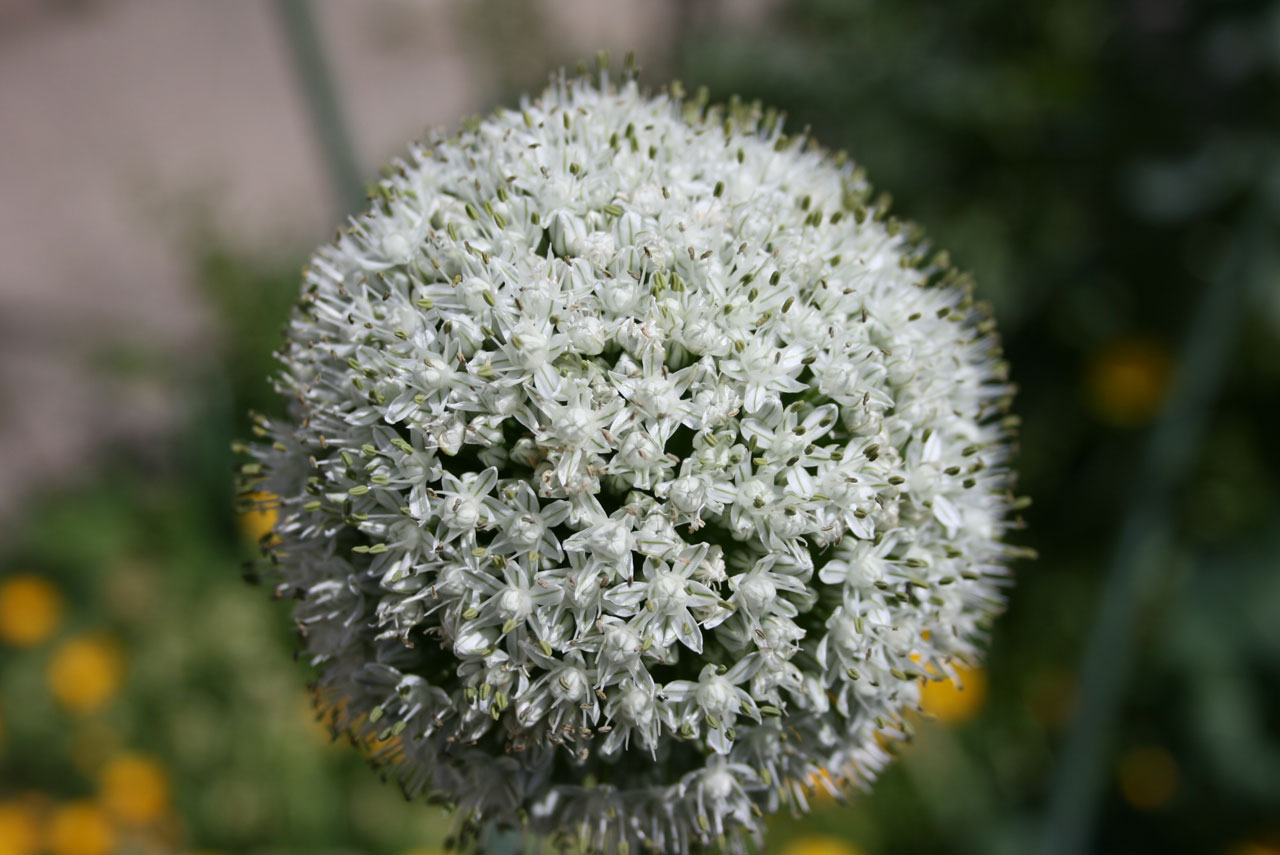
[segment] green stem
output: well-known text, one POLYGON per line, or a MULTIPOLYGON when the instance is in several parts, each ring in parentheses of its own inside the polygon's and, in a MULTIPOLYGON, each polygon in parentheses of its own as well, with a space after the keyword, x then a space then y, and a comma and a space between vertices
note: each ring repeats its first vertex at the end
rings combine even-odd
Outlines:
POLYGON ((285 31, 294 63, 316 134, 321 144, 323 155, 337 201, 344 212, 354 213, 364 206, 364 191, 356 161, 350 135, 342 115, 323 47, 308 0, 276 0, 276 7, 285 31))
POLYGON ((1135 661, 1133 625, 1154 568, 1153 558, 1170 540, 1169 497, 1193 463, 1236 338, 1252 259, 1264 233, 1265 215, 1257 211, 1247 214, 1219 270, 1203 292, 1179 358, 1178 375, 1165 408, 1150 435, 1101 593, 1098 611, 1080 666, 1080 708, 1065 743, 1053 785, 1040 851, 1048 855, 1079 855, 1091 845, 1115 718, 1135 661))

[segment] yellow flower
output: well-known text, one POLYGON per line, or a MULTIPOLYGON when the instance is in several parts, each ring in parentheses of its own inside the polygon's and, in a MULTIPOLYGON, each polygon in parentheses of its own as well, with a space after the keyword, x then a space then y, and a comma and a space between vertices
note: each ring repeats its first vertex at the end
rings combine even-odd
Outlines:
POLYGON ((1240 844, 1230 850, 1230 855, 1280 855, 1280 834, 1272 841, 1247 841, 1240 844))
POLYGON ((1105 346, 1094 356, 1087 373, 1086 386, 1091 407, 1102 422, 1118 427, 1137 427, 1149 422, 1157 413, 1163 401, 1171 374, 1172 361, 1164 345, 1154 340, 1134 337, 1117 340, 1105 346))
POLYGON ((39 815, 31 805, 17 801, 0 802, 0 855, 35 855, 41 848, 39 815))
POLYGON ((956 672, 963 689, 951 680, 925 680, 921 690, 921 706, 924 711, 946 724, 959 724, 972 719, 981 708, 985 700, 987 685, 985 674, 982 669, 957 666, 956 672))
POLYGON ((301 699, 301 725, 306 732, 310 734, 317 743, 326 746, 331 746, 335 742, 332 726, 337 711, 326 705, 319 692, 313 691, 303 695, 301 699))
POLYGON ((1127 803, 1139 811, 1153 811, 1167 804, 1176 792, 1179 774, 1177 763, 1168 751, 1158 746, 1144 746, 1127 750, 1120 758, 1117 772, 1121 793, 1127 803))
POLYGON ((395 763, 402 759, 403 753, 400 734, 390 734, 385 730, 371 736, 362 742, 361 746, 370 757, 376 757, 379 763, 390 762, 395 763), (386 738, 382 738, 381 733, 387 733, 386 738))
POLYGON ((0 640, 14 646, 30 646, 48 639, 55 631, 62 615, 63 605, 61 596, 55 587, 44 578, 31 574, 19 574, 0 582, 0 640))
POLYGON ((76 713, 88 713, 100 707, 110 699, 118 689, 123 677, 124 665, 123 655, 118 645, 109 638, 87 635, 66 640, 57 650, 47 672, 48 684, 55 699, 65 707, 76 713))
POLYGON ((114 830, 104 811, 91 801, 84 800, 65 804, 56 810, 50 820, 48 834, 49 851, 55 855, 109 855, 113 851, 115 840, 114 830))
POLYGON ((806 796, 815 804, 825 804, 835 801, 835 797, 831 791, 834 787, 835 791, 840 791, 839 779, 833 778, 830 772, 824 768, 809 776, 805 783, 806 796))
POLYGON ((793 839, 785 846, 780 855, 864 855, 862 850, 841 839, 827 836, 812 835, 793 839))
POLYGON ((124 753, 108 761, 99 776, 99 792, 101 801, 107 812, 122 823, 139 825, 155 822, 165 814, 169 805, 169 776, 155 760, 140 754, 124 753))
POLYGON ((247 498, 253 503, 252 508, 239 514, 238 523, 241 531, 247 539, 256 544, 271 532, 277 522, 279 502, 278 497, 273 493, 265 491, 251 493, 247 498))

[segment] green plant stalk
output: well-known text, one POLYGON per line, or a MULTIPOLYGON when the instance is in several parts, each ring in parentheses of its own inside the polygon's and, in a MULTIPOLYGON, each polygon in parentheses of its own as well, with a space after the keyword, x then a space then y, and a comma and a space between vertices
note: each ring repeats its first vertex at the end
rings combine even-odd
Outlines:
POLYGON ((335 196, 344 213, 354 213, 364 205, 364 192, 347 123, 343 117, 322 43, 316 25, 309 0, 276 0, 275 4, 285 32, 295 67, 305 98, 315 132, 318 137, 335 196))
POLYGON ((1177 374, 1167 403, 1151 433, 1139 467, 1134 489, 1102 588, 1098 610, 1079 669, 1080 707, 1064 746, 1053 782, 1040 851, 1046 855, 1081 855, 1091 846, 1105 772, 1105 763, 1125 685, 1135 662, 1133 624, 1154 569, 1153 557, 1170 542, 1169 497, 1194 462, 1216 395, 1226 370, 1242 315, 1246 285, 1254 274, 1253 263, 1268 223, 1259 206, 1244 214, 1242 226, 1199 301, 1179 357, 1177 374))

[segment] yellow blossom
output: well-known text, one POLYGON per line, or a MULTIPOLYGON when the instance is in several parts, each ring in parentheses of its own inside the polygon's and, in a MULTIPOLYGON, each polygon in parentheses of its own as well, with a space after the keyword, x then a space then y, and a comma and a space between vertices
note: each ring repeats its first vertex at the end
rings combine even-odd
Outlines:
POLYGON ((1280 833, 1271 840, 1247 841, 1239 844, 1230 850, 1230 855, 1280 855, 1280 833))
POLYGON ((921 706, 924 711, 946 724, 959 724, 972 719, 982 707, 986 696, 987 683, 985 674, 981 669, 958 666, 956 672, 960 685, 950 679, 925 681, 921 690, 921 706))
POLYGON ((830 803, 836 799, 831 790, 839 792, 841 788, 839 779, 833 778, 830 772, 824 768, 809 776, 805 783, 806 794, 813 803, 818 804, 830 803))
POLYGON ((1095 355, 1088 369, 1086 384, 1090 405, 1102 422, 1118 427, 1136 427, 1147 423, 1156 415, 1163 401, 1171 373, 1172 361, 1164 345, 1151 339, 1133 337, 1120 339, 1105 346, 1095 355))
POLYGON ((335 710, 331 707, 325 706, 323 700, 318 692, 312 692, 302 695, 300 708, 302 716, 301 721, 301 726, 316 742, 326 746, 333 744, 334 740, 332 725, 335 715, 335 710))
POLYGON ((239 514, 238 523, 241 531, 247 539, 256 544, 272 531, 278 519, 278 497, 273 493, 265 491, 251 493, 248 498, 252 503, 252 508, 239 514))
POLYGON ((41 849, 40 832, 40 816, 31 804, 15 801, 0 802, 0 855, 34 855, 41 849))
POLYGON ((49 849, 52 855, 110 855, 114 850, 115 832, 103 809, 91 801, 81 800, 63 805, 54 812, 50 820, 48 834, 49 849))
POLYGON ((33 574, 21 574, 12 576, 0 583, 0 640, 14 646, 31 646, 48 639, 56 630, 63 612, 63 601, 58 591, 48 580, 33 574))
POLYGON ((816 835, 808 835, 791 840, 782 850, 781 855, 864 855, 862 850, 845 841, 835 837, 816 835))
POLYGON ((125 753, 109 760, 99 776, 99 791, 102 804, 111 815, 121 822, 138 825, 154 822, 164 815, 169 805, 169 779, 164 769, 153 759, 141 754, 125 753))
POLYGON ((1166 805, 1176 792, 1179 774, 1176 761, 1167 750, 1159 746, 1142 746, 1125 751, 1119 761, 1117 772, 1121 793, 1127 803, 1139 811, 1153 811, 1166 805))
POLYGON ((123 678, 124 660, 119 646, 111 639, 93 635, 86 635, 66 640, 56 651, 47 671, 48 684, 55 699, 69 710, 78 713, 88 713, 102 706, 116 693, 123 678))

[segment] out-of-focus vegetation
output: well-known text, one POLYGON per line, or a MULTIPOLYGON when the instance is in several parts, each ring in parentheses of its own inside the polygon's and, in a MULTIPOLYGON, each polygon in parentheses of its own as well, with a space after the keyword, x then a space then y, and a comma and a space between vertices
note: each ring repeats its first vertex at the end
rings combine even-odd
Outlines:
MULTIPOLYGON (((690 13, 664 69, 722 99, 733 93, 779 105, 829 147, 846 148, 895 199, 898 214, 922 222, 995 304, 1020 392, 1022 491, 1034 499, 1021 540, 1042 556, 1020 567, 1008 614, 997 624, 988 669, 967 674, 964 690, 932 683, 925 704, 934 717, 870 794, 845 807, 817 795, 813 815, 776 821, 768 851, 792 855, 1030 852, 1080 688, 1075 670, 1140 452, 1179 365, 1179 342, 1202 293, 1247 225, 1273 238, 1280 201, 1280 4, 1259 2, 1196 4, 1174 0, 924 3, 917 0, 793 0, 761 27, 731 30, 690 13)), ((295 290, 301 255, 265 266, 219 248, 199 259, 205 296, 223 323, 219 346, 174 382, 191 413, 171 448, 105 460, 88 486, 33 499, 0 554, 0 855, 201 852, 440 852, 449 819, 422 804, 407 805, 361 763, 361 750, 332 743, 310 703, 306 664, 294 662, 288 607, 242 579, 241 566, 269 530, 270 516, 234 512, 231 442, 249 434, 248 409, 278 409, 264 378, 295 290)), ((1280 452, 1280 270, 1266 248, 1250 248, 1245 266, 1254 285, 1205 441, 1173 507, 1174 542, 1161 550, 1133 632, 1139 655, 1110 755, 1097 852, 1258 854, 1280 852, 1280 452)), ((518 79, 536 66, 525 58, 503 72, 518 79)))
POLYGON ((72 493, 50 495, 33 505, 4 558, 8 574, 0 584, 0 716, 0 854, 51 852, 63 855, 193 852, 440 852, 449 821, 435 808, 407 804, 361 764, 361 751, 333 741, 313 706, 304 665, 295 661, 288 606, 247 583, 241 570, 271 526, 270 514, 235 514, 230 478, 233 440, 249 435, 248 411, 280 409, 265 381, 283 322, 296 293, 296 269, 269 270, 213 250, 199 261, 210 301, 226 321, 214 362, 181 384, 193 408, 186 428, 159 467, 124 458, 105 464, 95 484, 72 493))

